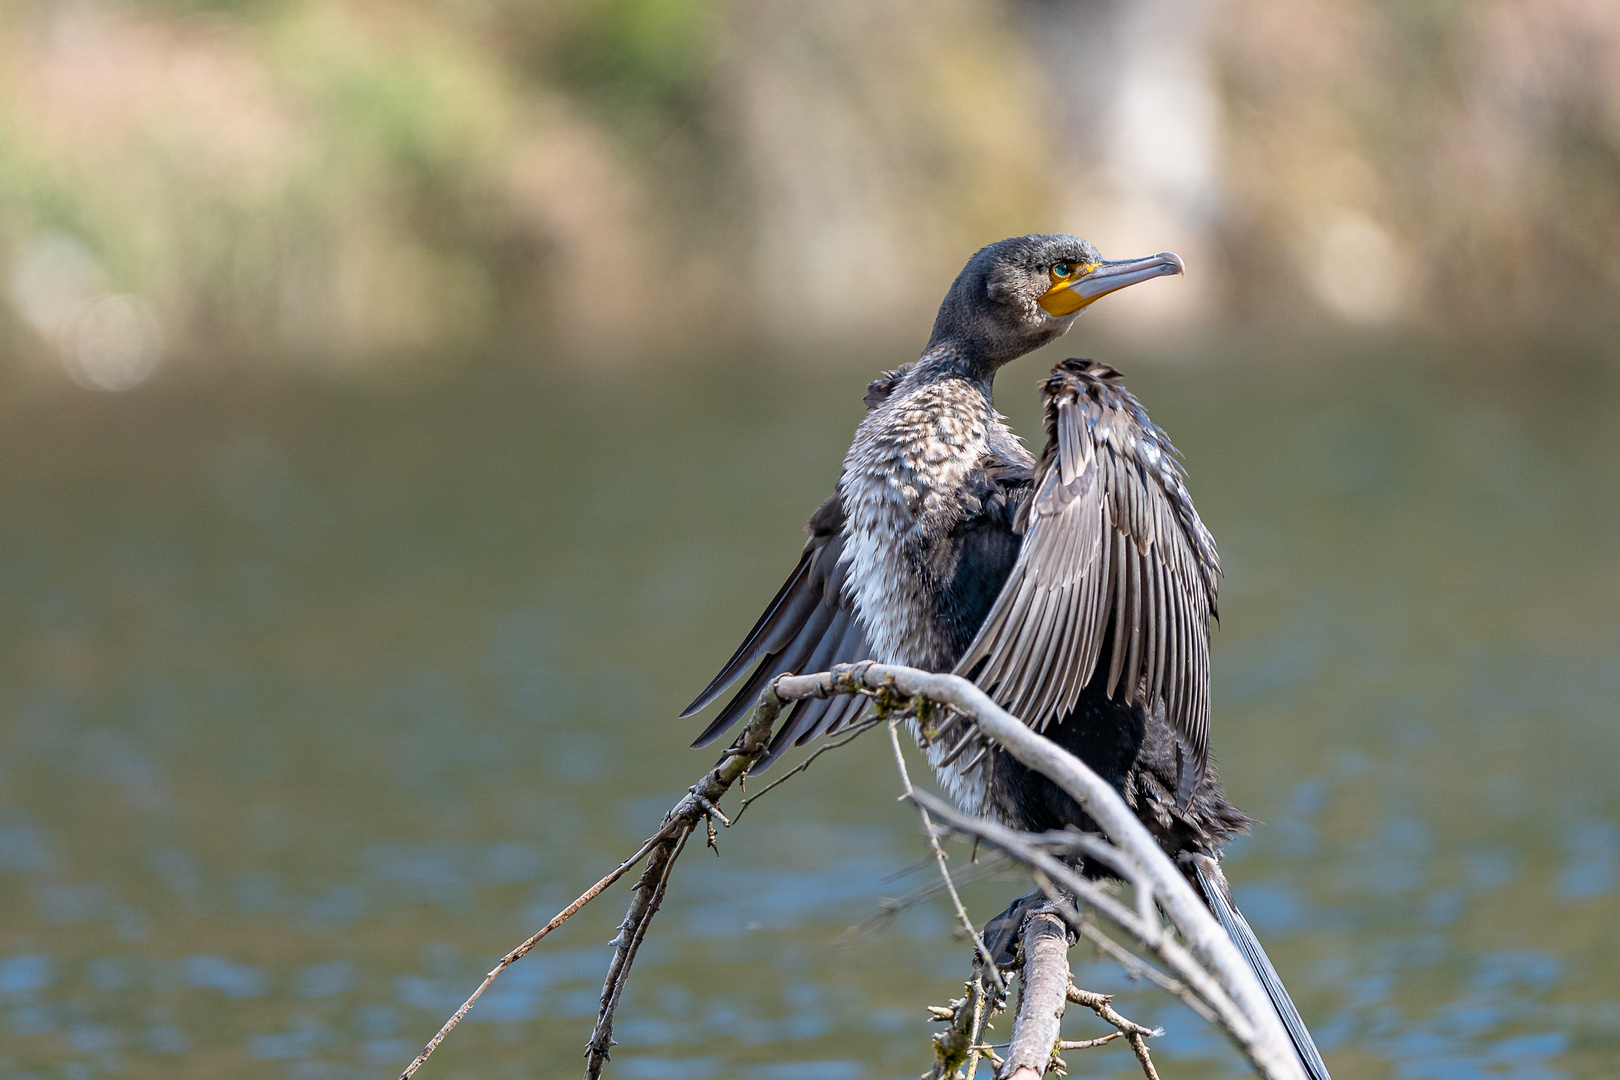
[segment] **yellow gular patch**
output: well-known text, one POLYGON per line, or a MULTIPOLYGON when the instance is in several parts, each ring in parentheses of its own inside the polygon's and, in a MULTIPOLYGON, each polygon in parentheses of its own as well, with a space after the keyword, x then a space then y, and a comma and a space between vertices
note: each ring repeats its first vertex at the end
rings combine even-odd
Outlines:
POLYGON ((1050 274, 1053 283, 1051 288, 1036 301, 1041 308, 1054 317, 1061 317, 1079 311, 1092 301, 1079 295, 1073 288, 1099 265, 1094 263, 1072 266, 1069 275, 1060 276, 1054 267, 1050 274))

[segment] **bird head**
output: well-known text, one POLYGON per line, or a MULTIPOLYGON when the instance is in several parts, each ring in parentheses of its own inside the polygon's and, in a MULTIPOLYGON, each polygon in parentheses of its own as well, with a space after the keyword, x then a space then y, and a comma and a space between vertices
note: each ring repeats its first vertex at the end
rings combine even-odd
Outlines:
POLYGON ((972 257, 953 283, 939 310, 928 348, 951 343, 977 359, 998 366, 1062 336, 1085 308, 1106 294, 1151 278, 1183 273, 1182 259, 1170 252, 1134 259, 1106 261, 1092 244, 1068 234, 1018 236, 984 247, 972 257))

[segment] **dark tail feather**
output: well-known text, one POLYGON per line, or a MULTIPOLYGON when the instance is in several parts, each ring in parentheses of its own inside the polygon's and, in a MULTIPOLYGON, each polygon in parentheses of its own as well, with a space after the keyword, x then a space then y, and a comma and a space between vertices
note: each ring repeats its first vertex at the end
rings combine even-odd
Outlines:
POLYGON ((1310 1034, 1267 955, 1241 913, 1232 902, 1225 877, 1215 860, 1203 855, 1194 855, 1189 860, 1204 899, 1242 953, 1269 996, 1291 1039, 1307 1076, 1312 1080, 1332 1080, 1310 1034))

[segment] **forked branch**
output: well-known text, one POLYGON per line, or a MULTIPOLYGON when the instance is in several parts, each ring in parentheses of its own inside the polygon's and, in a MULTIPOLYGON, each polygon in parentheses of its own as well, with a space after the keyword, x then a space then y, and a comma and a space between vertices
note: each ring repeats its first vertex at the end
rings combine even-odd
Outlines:
POLYGON ((954 828, 990 842, 1037 871, 1036 878, 1065 920, 1078 929, 1081 914, 1061 894, 1067 892, 1120 928, 1159 958, 1216 1017, 1219 1026, 1266 1080, 1305 1080, 1287 1035, 1266 994, 1240 953, 1190 885, 1116 791, 1081 761, 1006 712, 969 680, 955 675, 926 672, 907 667, 863 662, 812 675, 778 677, 773 687, 782 700, 876 691, 950 707, 973 724, 976 732, 1061 787, 1095 821, 1115 848, 1143 902, 1133 911, 1078 874, 1061 859, 1030 843, 1028 835, 958 813, 916 791, 911 799, 954 828), (1164 912, 1175 932, 1173 937, 1159 922, 1155 910, 1164 912))
POLYGON ((638 885, 630 911, 621 927, 603 996, 598 1021, 587 1052, 589 1077, 598 1076, 611 1044, 612 1018, 636 951, 660 902, 675 858, 700 820, 711 828, 716 803, 767 751, 773 726, 785 702, 768 688, 740 736, 720 761, 666 815, 658 830, 631 856, 560 912, 544 927, 503 958, 402 1073, 399 1080, 409 1080, 464 1017, 495 978, 652 852, 654 856, 638 885))
POLYGON ((1158 1080, 1144 1040, 1155 1033, 1118 1015, 1103 996, 1072 989, 1066 958, 1070 929, 1093 940, 1131 970, 1149 975, 1219 1026, 1267 1080, 1304 1080, 1287 1037, 1257 980, 1187 882, 1115 791, 1083 763, 1002 710, 971 682, 955 676, 867 662, 806 676, 781 676, 766 690, 741 736, 717 765, 686 793, 642 846, 516 949, 505 956, 399 1077, 409 1080, 499 974, 642 860, 648 860, 620 929, 587 1055, 586 1080, 599 1078, 612 1044, 613 1022, 633 961, 664 896, 674 863, 700 822, 713 845, 716 822, 732 824, 716 807, 720 799, 766 752, 774 723, 786 703, 838 694, 863 694, 876 700, 876 716, 854 726, 839 746, 883 720, 928 715, 935 705, 952 710, 947 724, 971 723, 977 735, 1058 784, 1098 823, 1108 840, 1074 833, 1031 835, 968 816, 912 788, 894 741, 907 799, 918 808, 930 848, 957 915, 975 942, 975 973, 962 999, 934 1012, 951 1025, 937 1036, 934 1080, 972 1076, 981 1054, 999 1065, 1002 1079, 1033 1080, 1057 1062, 1056 1051, 1101 1044, 1121 1036, 1130 1041, 1149 1080, 1158 1080), (1028 869, 1048 898, 1044 911, 1025 925, 1022 1004, 1006 1060, 981 1040, 987 1019, 1003 1002, 1004 983, 957 894, 938 838, 945 829, 988 843, 1028 869), (1063 1043, 1056 1028, 1066 999, 1085 1005, 1117 1030, 1100 1038, 1063 1043), (1075 854, 1104 863, 1134 887, 1137 903, 1129 907, 1108 890, 1071 869, 1075 854), (1088 913, 1102 917, 1165 965, 1166 975, 1133 956, 1097 928, 1088 913))

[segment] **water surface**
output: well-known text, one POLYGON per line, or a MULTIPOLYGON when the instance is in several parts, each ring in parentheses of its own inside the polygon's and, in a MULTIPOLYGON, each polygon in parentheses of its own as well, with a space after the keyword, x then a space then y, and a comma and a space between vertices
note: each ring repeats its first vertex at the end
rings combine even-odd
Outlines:
MULTIPOLYGON (((905 357, 877 355, 832 364, 763 360, 569 377, 493 369, 405 386, 309 379, 155 383, 129 395, 31 394, 0 404, 0 1077, 383 1077, 395 1074, 495 960, 635 845, 711 759, 673 716, 734 645, 796 559, 803 519, 829 490, 871 372, 905 357)), ((1121 360, 1131 385, 1187 454, 1194 494, 1227 564, 1214 657, 1215 749, 1231 795, 1264 823, 1228 860, 1237 892, 1341 1078, 1606 1078, 1620 1074, 1620 504, 1613 433, 1620 410, 1614 358, 1538 355, 1517 368, 1434 362, 1387 344, 1348 350, 1330 363, 1287 356, 1174 368, 1121 360)), ((630 1080, 874 1080, 918 1074, 930 1056, 922 1008, 958 992, 967 957, 942 906, 924 905, 849 943, 845 929, 927 877, 902 876, 921 852, 883 743, 844 749, 756 806, 714 854, 686 854, 621 1010, 612 1073, 630 1080)), ((625 893, 613 892, 508 973, 422 1073, 423 1077, 576 1076, 625 893)), ((1082 978, 1167 1031, 1157 1050, 1166 1077, 1245 1075, 1231 1051, 1186 1011, 1096 964, 1082 978)), ((1003 374, 1000 406, 1034 434, 1034 357, 1003 374)), ((1133 1076, 1130 1053, 1112 1047, 1069 1055, 1072 1076, 1133 1076)), ((968 890, 981 919, 1022 887, 994 880, 968 890)))

